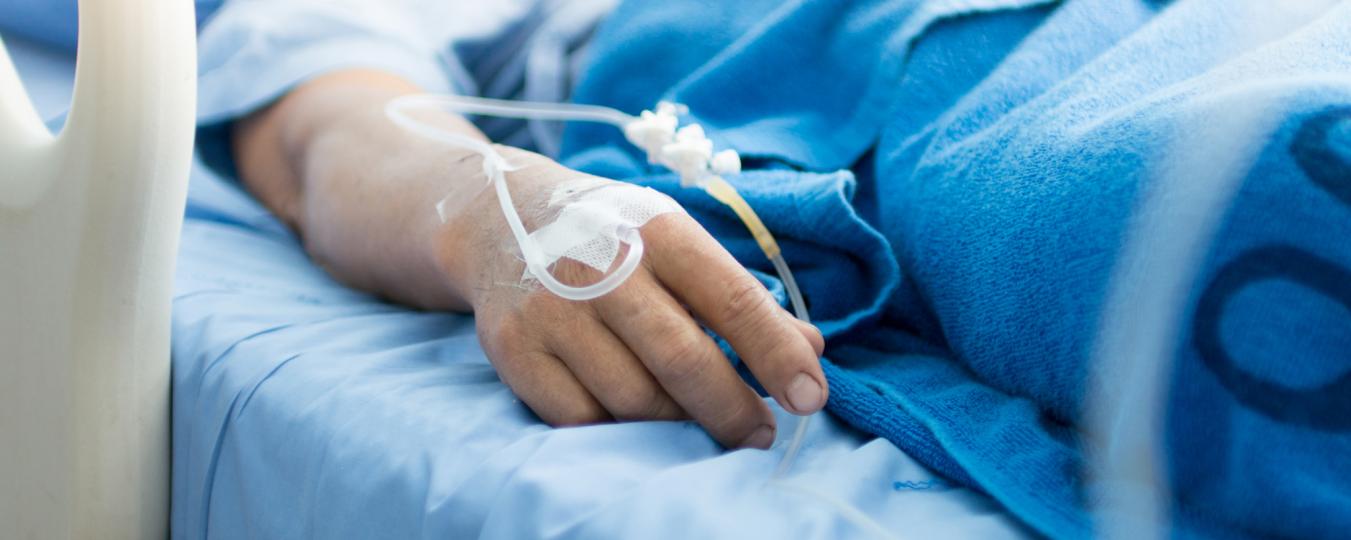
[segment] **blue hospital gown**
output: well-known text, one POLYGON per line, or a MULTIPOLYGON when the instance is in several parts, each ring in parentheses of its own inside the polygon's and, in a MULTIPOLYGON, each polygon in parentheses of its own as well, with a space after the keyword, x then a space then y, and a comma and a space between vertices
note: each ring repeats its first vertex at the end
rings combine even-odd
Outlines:
MULTIPOLYGON (((299 83, 322 74, 345 69, 377 69, 405 78, 427 91, 535 101, 565 101, 578 74, 591 33, 618 0, 509 0, 489 2, 461 2, 441 0, 393 0, 380 2, 303 0, 235 0, 225 3, 202 30, 199 42, 199 121, 205 128, 200 135, 201 147, 209 163, 228 169, 221 125, 268 104, 299 83)), ((502 143, 555 154, 561 135, 561 125, 489 118, 478 124, 487 136, 502 143)))

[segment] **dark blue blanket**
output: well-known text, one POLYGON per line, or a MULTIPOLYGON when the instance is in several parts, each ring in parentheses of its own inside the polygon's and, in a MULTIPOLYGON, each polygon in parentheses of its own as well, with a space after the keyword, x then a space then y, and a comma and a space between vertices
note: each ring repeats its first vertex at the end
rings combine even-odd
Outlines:
MULTIPOLYGON (((780 239, 828 342, 829 409, 854 425, 885 437, 941 473, 990 494, 1038 531, 1058 538, 1092 533, 1103 490, 1091 456, 1107 453, 1130 431, 1091 437, 1090 417, 1136 427, 1158 410, 1173 534, 1327 536, 1351 529, 1351 2, 1073 0, 635 1, 624 3, 598 36, 594 58, 575 100, 638 111, 666 98, 685 103, 719 146, 737 148, 746 158, 748 172, 733 179, 780 239), (1162 376, 1165 401, 1152 408, 1135 390, 1155 373, 1162 376), (1115 404, 1105 416, 1089 414, 1099 402, 1115 404)), ((768 275, 771 270, 738 221, 711 199, 650 168, 613 130, 580 126, 568 132, 562 157, 569 166, 658 187, 676 196, 746 265, 768 275)))

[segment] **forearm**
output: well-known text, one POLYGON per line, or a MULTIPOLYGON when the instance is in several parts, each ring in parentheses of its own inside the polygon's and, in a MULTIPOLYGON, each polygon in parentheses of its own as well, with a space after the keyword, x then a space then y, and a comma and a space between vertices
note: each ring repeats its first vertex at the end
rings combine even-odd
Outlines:
MULTIPOLYGON (((301 86, 272 106, 239 123, 235 131, 236 158, 245 184, 259 199, 297 231, 311 256, 339 279, 355 287, 385 295, 394 300, 423 308, 469 310, 481 268, 470 255, 485 251, 470 244, 492 236, 478 233, 502 221, 480 212, 484 183, 477 157, 470 152, 404 132, 385 117, 384 106, 391 98, 419 91, 416 87, 387 75, 371 72, 344 72, 323 77, 301 86), (433 205, 448 195, 462 210, 443 224, 433 205)), ((467 121, 447 114, 441 121, 445 128, 482 139, 483 135, 467 121)))

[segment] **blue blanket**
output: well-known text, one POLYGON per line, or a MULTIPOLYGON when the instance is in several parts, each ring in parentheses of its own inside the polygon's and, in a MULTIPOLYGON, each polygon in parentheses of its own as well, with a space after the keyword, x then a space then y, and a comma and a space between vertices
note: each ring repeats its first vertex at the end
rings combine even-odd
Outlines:
MULTIPOLYGON (((748 171, 733 180, 780 239, 828 342, 829 410, 857 427, 880 434, 951 479, 987 492, 1036 529, 1055 538, 1091 534, 1100 496, 1086 435, 1094 400, 1131 403, 1131 382, 1155 369, 1167 386, 1159 412, 1174 535, 1325 536, 1351 527, 1351 246, 1351 2, 1072 0, 628 1, 606 22, 575 100, 637 111, 665 98, 685 103, 719 147, 734 147, 745 154, 748 171)), ((748 267, 771 272, 736 218, 700 192, 681 190, 610 129, 581 126, 568 130, 562 156, 568 166, 657 187, 674 195, 748 267)))

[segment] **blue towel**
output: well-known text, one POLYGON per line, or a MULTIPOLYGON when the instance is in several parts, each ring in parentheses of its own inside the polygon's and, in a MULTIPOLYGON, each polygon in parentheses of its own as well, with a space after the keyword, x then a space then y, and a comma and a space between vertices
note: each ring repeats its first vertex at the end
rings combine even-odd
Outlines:
MULTIPOLYGON (((1155 337, 1168 392, 1161 436, 1172 493, 1167 509, 1178 536, 1327 536, 1351 527, 1351 256, 1351 2, 1072 0, 719 1, 627 1, 605 23, 575 100, 637 111, 665 98, 685 103, 718 146, 742 150, 748 171, 733 180, 779 238, 828 341, 826 368, 832 387, 829 410, 857 427, 879 434, 951 479, 987 492, 1035 529, 1054 538, 1090 535, 1100 495, 1085 436, 1093 398, 1125 393, 1146 364, 1094 364, 1155 337)), ((733 215, 698 191, 683 191, 611 130, 580 126, 568 130, 562 156, 567 165, 656 187, 674 195, 747 266, 766 276, 772 272, 733 215)))

